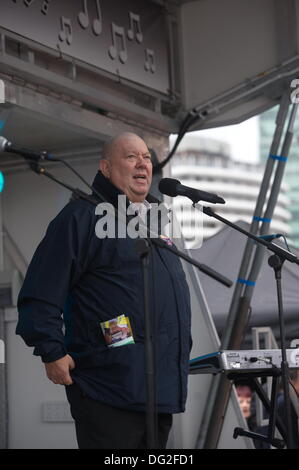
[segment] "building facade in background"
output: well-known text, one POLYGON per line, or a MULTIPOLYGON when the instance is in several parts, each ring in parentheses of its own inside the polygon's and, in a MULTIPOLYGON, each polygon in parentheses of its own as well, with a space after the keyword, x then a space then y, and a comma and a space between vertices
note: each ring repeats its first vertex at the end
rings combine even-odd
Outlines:
MULTIPOLYGON (((290 241, 294 246, 299 247, 299 150, 298 146, 299 138, 299 116, 297 115, 294 128, 294 135, 290 151, 285 169, 285 172, 283 181, 287 187, 287 191, 286 193, 289 200, 289 206, 288 208, 291 214, 291 219, 289 222, 291 231, 290 236, 290 241)), ((265 164, 267 158, 268 158, 275 128, 275 121, 278 109, 278 106, 271 109, 260 115, 259 119, 260 137, 260 149, 261 163, 265 164)))
MULTIPOLYGON (((241 220, 251 223, 264 171, 264 165, 239 162, 234 160, 230 156, 230 148, 228 144, 211 138, 204 138, 194 134, 190 134, 185 136, 171 162, 171 176, 179 180, 182 184, 213 193, 225 198, 226 204, 211 205, 215 212, 233 222, 241 220)), ((286 193, 287 187, 283 186, 279 196, 271 227, 271 232, 284 234, 290 236, 290 225, 291 215, 288 209, 289 201, 286 193)), ((187 248, 193 248, 194 232, 194 224, 192 220, 188 220, 188 212, 176 210, 181 225, 187 248)), ((208 216, 199 214, 203 217, 203 240, 213 235, 224 226, 221 222, 208 216)), ((173 200, 174 207, 193 204, 186 198, 180 197, 173 200)))

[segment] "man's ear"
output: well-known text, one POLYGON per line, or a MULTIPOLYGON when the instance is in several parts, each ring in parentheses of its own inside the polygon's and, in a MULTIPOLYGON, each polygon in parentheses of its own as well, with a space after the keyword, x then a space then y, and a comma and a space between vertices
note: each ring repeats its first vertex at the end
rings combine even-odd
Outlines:
POLYGON ((105 159, 101 159, 99 163, 99 166, 100 170, 105 177, 108 178, 110 177, 110 165, 109 161, 105 159))

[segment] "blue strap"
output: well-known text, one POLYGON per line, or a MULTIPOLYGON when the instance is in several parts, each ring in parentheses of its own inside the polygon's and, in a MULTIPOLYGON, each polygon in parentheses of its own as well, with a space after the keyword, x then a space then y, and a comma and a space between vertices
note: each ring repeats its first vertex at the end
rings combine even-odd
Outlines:
POLYGON ((269 158, 275 159, 273 160, 284 161, 284 162, 287 161, 288 157, 284 156, 280 156, 271 154, 270 153, 269 158))
POLYGON ((264 222, 271 223, 272 219, 268 218, 258 217, 259 216, 255 216, 252 218, 256 221, 260 221, 264 222))
POLYGON ((247 280, 240 278, 238 278, 237 281, 238 282, 242 284, 244 284, 248 286, 255 286, 256 284, 256 282, 254 281, 247 280))
POLYGON ((5 121, 4 120, 0 120, 0 130, 2 130, 3 129, 5 125, 5 121))

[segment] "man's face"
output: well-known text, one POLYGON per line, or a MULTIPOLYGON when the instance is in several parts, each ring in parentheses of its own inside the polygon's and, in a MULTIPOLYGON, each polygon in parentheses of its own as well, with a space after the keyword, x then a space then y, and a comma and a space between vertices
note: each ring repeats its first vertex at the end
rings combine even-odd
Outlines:
POLYGON ((245 419, 249 418, 251 414, 251 408, 252 392, 248 386, 244 385, 240 385, 236 387, 239 403, 245 419))
POLYGON ((142 202, 148 194, 152 179, 152 165, 150 153, 144 141, 133 134, 119 137, 112 146, 108 160, 101 160, 100 164, 100 168, 102 172, 116 187, 124 192, 131 202, 142 202))

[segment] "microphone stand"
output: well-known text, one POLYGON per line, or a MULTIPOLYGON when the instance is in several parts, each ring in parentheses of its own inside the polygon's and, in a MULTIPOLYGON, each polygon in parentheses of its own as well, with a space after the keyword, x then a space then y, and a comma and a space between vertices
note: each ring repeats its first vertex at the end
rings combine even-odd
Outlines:
MULTIPOLYGON (((156 389, 155 382, 155 375, 154 352, 152 338, 152 322, 153 316, 150 308, 149 269, 149 257, 151 245, 155 245, 160 248, 167 250, 191 264, 207 275, 211 277, 227 287, 231 287, 233 282, 229 279, 203 264, 199 263, 181 251, 173 248, 160 239, 157 234, 153 234, 147 230, 147 237, 136 241, 135 248, 140 257, 142 266, 144 290, 145 340, 145 352, 147 387, 147 406, 146 413, 147 445, 149 449, 157 449, 157 443, 156 409, 155 398, 156 389)), ((33 172, 45 176, 74 193, 80 198, 87 200, 97 206, 100 203, 90 195, 59 180, 38 164, 38 158, 32 158, 22 155, 28 162, 33 172)), ((107 202, 105 198, 99 192, 94 190, 101 202, 107 202)), ((113 215, 121 219, 121 215, 116 211, 113 215)), ((55 161, 54 156, 50 156, 52 160, 55 161)), ((122 222, 126 222, 125 218, 122 222)))
POLYGON ((153 333, 153 313, 150 307, 150 284, 149 280, 150 274, 150 259, 151 249, 153 245, 171 252, 176 256, 178 256, 199 269, 199 270, 221 283, 227 287, 231 287, 232 281, 213 270, 207 266, 197 262, 181 251, 173 248, 159 238, 150 237, 151 233, 148 232, 148 237, 135 241, 135 248, 140 257, 142 268, 143 278, 144 300, 145 334, 146 375, 147 379, 147 410, 146 414, 147 432, 147 449, 157 449, 157 436, 156 403, 155 399, 156 395, 155 366, 154 358, 153 333))
POLYGON ((81 198, 89 201, 96 205, 98 204, 98 201, 96 200, 91 196, 77 188, 75 188, 62 181, 59 180, 50 173, 49 172, 45 170, 45 168, 40 166, 37 162, 33 161, 29 161, 29 165, 33 172, 37 173, 38 175, 42 175, 47 177, 53 181, 64 187, 73 193, 79 198, 81 198))
POLYGON ((146 422, 147 449, 158 449, 158 444, 157 415, 156 410, 156 390, 155 369, 154 356, 153 333, 153 325, 154 323, 150 306, 150 259, 151 247, 148 239, 140 239, 135 241, 135 248, 140 258, 142 267, 143 281, 144 303, 145 336, 145 350, 146 372, 147 405, 146 422))
MULTIPOLYGON (((292 433, 291 414, 291 410, 289 388, 289 367, 286 354, 285 327, 281 283, 281 272, 283 264, 286 260, 299 265, 299 259, 292 253, 247 231, 219 215, 217 214, 209 207, 202 206, 202 210, 205 214, 218 220, 229 226, 260 244, 265 246, 268 250, 273 252, 268 261, 268 263, 274 270, 276 282, 278 306, 279 323, 281 340, 281 353, 282 357, 281 368, 281 375, 283 384, 286 425, 286 444, 289 449, 295 448, 292 433)), ((193 206, 200 210, 201 210, 194 201, 193 206)))

